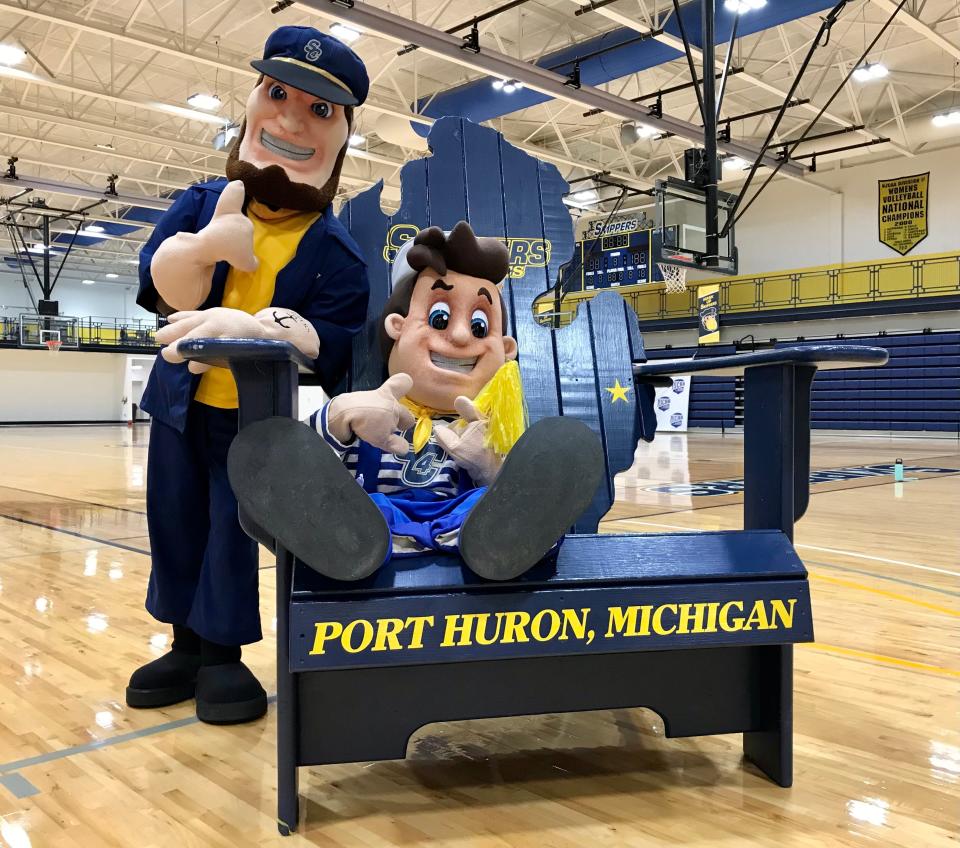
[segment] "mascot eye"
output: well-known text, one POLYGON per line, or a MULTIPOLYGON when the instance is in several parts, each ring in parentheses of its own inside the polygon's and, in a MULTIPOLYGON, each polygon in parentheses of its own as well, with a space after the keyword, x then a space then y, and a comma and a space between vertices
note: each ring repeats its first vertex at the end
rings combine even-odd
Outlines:
POLYGON ((488 334, 489 330, 487 317, 482 310, 475 310, 471 318, 471 329, 473 336, 479 339, 485 338, 488 334))
POLYGON ((287 99, 287 94, 284 88, 278 84, 273 84, 269 90, 269 95, 271 99, 281 101, 287 99))
POLYGON ((428 322, 433 329, 441 331, 448 327, 450 315, 450 307, 445 303, 441 302, 434 305, 429 314, 428 322))
POLYGON ((319 102, 313 103, 311 107, 312 111, 317 117, 326 118, 331 116, 333 112, 333 107, 328 103, 320 100, 319 102))

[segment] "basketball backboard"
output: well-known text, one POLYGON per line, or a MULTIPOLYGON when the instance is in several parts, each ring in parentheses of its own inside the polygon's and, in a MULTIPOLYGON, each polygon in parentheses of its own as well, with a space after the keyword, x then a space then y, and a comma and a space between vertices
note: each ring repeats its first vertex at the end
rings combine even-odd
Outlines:
MULTIPOLYGON (((671 177, 656 182, 656 225, 654 243, 654 262, 679 265, 729 275, 738 274, 738 262, 734 227, 730 227, 729 232, 719 240, 717 255, 709 256, 707 249, 707 207, 706 190, 690 182, 671 177)), ((721 234, 726 225, 730 211, 737 199, 736 195, 720 191, 718 195, 718 221, 721 234)))

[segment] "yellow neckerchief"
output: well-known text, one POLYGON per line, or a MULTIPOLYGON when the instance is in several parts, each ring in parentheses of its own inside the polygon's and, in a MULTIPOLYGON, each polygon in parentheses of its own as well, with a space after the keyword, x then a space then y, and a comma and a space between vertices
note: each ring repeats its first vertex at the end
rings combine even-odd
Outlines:
POLYGON ((416 455, 427 444, 432 434, 433 427, 432 418, 445 418, 456 417, 457 413, 453 411, 441 411, 419 404, 405 397, 399 401, 416 417, 413 435, 413 450, 416 455))
MULTIPOLYGON (((474 407, 488 422, 484 445, 504 457, 525 431, 527 416, 519 368, 516 361, 507 361, 473 400, 474 407)), ((433 409, 416 403, 404 397, 401 402, 416 418, 413 436, 414 453, 419 453, 429 440, 432 433, 432 418, 457 417, 457 413, 433 409)), ((466 423, 460 418, 455 426, 463 427, 466 423)))

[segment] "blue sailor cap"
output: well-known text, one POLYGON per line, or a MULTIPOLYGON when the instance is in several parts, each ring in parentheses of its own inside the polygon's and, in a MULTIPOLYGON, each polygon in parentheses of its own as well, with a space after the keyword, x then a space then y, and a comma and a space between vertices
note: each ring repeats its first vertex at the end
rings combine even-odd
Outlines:
POLYGON ((311 27, 283 26, 274 31, 266 42, 263 59, 253 60, 250 65, 263 74, 307 93, 339 105, 358 106, 366 99, 369 87, 369 78, 363 62, 351 48, 332 36, 311 27))

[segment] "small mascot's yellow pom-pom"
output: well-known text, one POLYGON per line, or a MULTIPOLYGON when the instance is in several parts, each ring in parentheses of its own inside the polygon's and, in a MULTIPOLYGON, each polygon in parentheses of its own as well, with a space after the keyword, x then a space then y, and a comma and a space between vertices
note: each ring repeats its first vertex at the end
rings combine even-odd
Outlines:
POLYGON ((500 367, 493 377, 473 400, 473 404, 480 414, 488 420, 485 442, 486 447, 502 455, 506 455, 527 428, 527 413, 519 367, 516 361, 509 361, 500 367))

